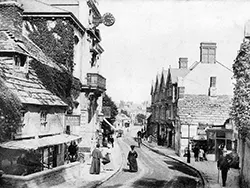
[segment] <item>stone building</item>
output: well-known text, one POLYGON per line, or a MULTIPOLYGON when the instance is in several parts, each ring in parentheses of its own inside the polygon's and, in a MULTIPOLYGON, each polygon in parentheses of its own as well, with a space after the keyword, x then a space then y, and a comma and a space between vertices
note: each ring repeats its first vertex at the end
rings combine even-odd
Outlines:
POLYGON ((182 155, 186 149, 191 148, 191 142, 207 148, 209 156, 213 161, 216 157, 218 152, 218 147, 221 143, 225 144, 228 150, 232 150, 234 146, 235 137, 234 137, 232 124, 230 120, 229 114, 233 90, 232 77, 232 71, 216 60, 216 43, 206 43, 204 42, 200 44, 200 61, 194 63, 188 68, 188 58, 179 58, 179 68, 169 68, 167 71, 163 70, 161 76, 158 76, 152 91, 151 89, 152 103, 151 107, 152 113, 152 118, 157 127, 158 144, 163 138, 163 142, 175 149, 177 154, 182 155))
POLYGON ((35 67, 38 65, 61 72, 65 71, 65 67, 61 66, 44 54, 42 50, 23 34, 23 9, 21 5, 15 1, 0 1, 0 22, 1 26, 0 37, 0 69, 1 75, 0 80, 4 87, 10 91, 16 99, 20 101, 22 105, 21 113, 23 126, 14 134, 12 140, 7 142, 1 143, 0 147, 1 151, 0 162, 0 168, 6 173, 20 175, 24 173, 28 174, 45 169, 56 167, 64 164, 65 160, 65 152, 67 143, 74 141, 80 141, 81 137, 65 134, 64 130, 65 112, 67 111, 68 105, 59 97, 49 90, 40 78, 35 67), (22 168, 17 164, 18 158, 24 154, 26 159, 28 155, 35 155, 39 153, 38 165, 39 169, 31 169, 29 165, 22 168))
POLYGON ((36 1, 20 0, 24 8, 24 16, 26 27, 32 25, 29 23, 31 19, 41 18, 45 20, 50 27, 53 27, 58 19, 68 20, 74 29, 74 53, 73 57, 74 65, 73 73, 76 83, 80 82, 81 84, 80 94, 74 97, 74 103, 72 111, 66 115, 65 128, 66 131, 72 134, 83 136, 82 144, 88 151, 94 146, 99 134, 101 130, 100 124, 101 120, 102 102, 102 96, 104 91, 106 91, 106 78, 101 75, 100 65, 99 60, 104 50, 100 44, 101 40, 100 31, 98 27, 102 22, 103 18, 98 9, 96 1, 90 0, 83 1, 69 0, 58 1, 54 0, 46 0, 36 1))

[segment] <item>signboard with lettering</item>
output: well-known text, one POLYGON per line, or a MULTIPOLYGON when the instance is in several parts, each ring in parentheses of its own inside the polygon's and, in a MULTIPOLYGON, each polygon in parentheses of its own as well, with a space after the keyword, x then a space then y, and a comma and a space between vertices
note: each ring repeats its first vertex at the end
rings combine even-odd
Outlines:
POLYGON ((103 113, 105 118, 111 118, 111 107, 109 106, 104 106, 102 107, 102 111, 103 113))
POLYGON ((65 123, 66 127, 67 125, 72 126, 80 126, 80 115, 65 115, 65 123))

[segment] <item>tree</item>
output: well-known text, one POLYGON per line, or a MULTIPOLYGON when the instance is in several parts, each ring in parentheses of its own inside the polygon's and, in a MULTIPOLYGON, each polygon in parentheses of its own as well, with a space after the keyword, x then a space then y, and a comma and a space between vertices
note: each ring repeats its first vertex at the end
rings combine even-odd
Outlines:
POLYGON ((127 116, 128 117, 130 117, 129 113, 125 110, 121 109, 121 113, 127 116))
POLYGON ((243 138, 247 135, 249 131, 250 119, 250 45, 249 41, 244 41, 241 45, 240 51, 239 52, 233 65, 233 70, 235 81, 236 81, 234 89, 234 94, 232 106, 231 111, 231 116, 233 119, 239 131, 239 132, 243 138))
POLYGON ((110 118, 105 118, 112 124, 114 123, 116 119, 116 115, 118 114, 118 110, 116 104, 115 105, 114 101, 112 101, 111 97, 110 97, 105 93, 104 92, 103 101, 103 106, 107 106, 111 108, 111 114, 110 118))
POLYGON ((146 120, 146 116, 143 114, 140 113, 136 115, 137 122, 141 124, 144 124, 142 123, 146 120))

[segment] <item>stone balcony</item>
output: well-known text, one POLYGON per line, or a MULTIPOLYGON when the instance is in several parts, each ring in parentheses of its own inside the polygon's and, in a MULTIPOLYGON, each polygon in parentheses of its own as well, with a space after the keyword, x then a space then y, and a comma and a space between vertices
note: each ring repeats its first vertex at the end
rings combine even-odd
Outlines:
POLYGON ((91 92, 99 94, 104 93, 102 92, 106 91, 106 78, 105 78, 99 74, 97 73, 87 73, 87 83, 83 84, 82 89, 82 91, 87 92, 91 92))

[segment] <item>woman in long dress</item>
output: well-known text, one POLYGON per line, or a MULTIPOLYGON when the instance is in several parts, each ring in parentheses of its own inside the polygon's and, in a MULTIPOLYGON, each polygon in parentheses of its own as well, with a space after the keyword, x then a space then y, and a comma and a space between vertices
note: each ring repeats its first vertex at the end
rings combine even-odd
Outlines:
POLYGON ((127 159, 128 160, 129 170, 132 172, 137 172, 138 170, 137 159, 138 155, 136 151, 134 150, 135 146, 133 145, 129 146, 131 147, 131 151, 129 151, 127 159))
POLYGON ((101 160, 103 157, 101 151, 99 149, 100 145, 98 144, 97 144, 95 149, 93 151, 91 155, 92 157, 92 161, 90 169, 90 174, 100 174, 100 170, 101 160))

